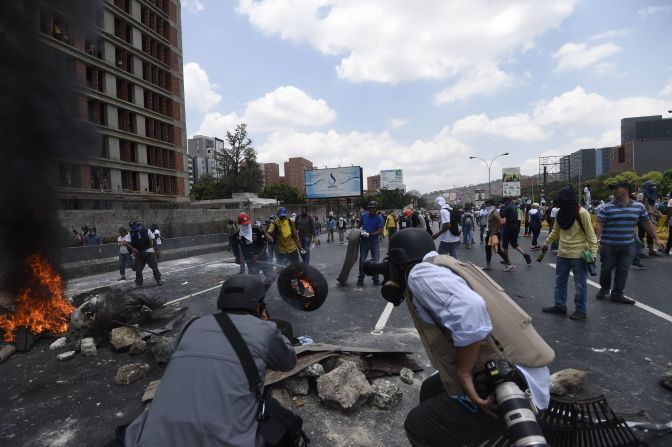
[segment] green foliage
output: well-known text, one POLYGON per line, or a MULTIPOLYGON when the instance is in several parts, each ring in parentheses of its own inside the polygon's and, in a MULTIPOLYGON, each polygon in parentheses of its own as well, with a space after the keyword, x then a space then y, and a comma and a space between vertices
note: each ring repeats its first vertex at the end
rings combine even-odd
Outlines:
POLYGON ((286 184, 278 183, 266 187, 260 194, 260 197, 267 198, 274 198, 282 203, 289 204, 300 204, 305 203, 305 195, 297 188, 286 184))
POLYGON ((355 207, 366 209, 370 201, 377 201, 381 210, 401 209, 410 204, 414 204, 415 208, 423 208, 427 205, 426 200, 420 196, 420 194, 414 191, 408 193, 402 194, 394 190, 383 190, 375 192, 368 193, 355 200, 355 207))
POLYGON ((203 174, 194 185, 191 192, 195 200, 209 200, 218 199, 226 197, 226 193, 223 182, 219 179, 207 174, 203 174))

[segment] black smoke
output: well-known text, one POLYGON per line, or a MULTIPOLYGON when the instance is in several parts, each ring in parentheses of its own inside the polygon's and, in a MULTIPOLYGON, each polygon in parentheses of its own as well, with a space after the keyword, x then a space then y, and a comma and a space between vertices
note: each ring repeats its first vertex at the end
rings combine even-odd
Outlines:
POLYGON ((57 218, 58 202, 55 187, 59 180, 59 162, 63 160, 85 160, 87 156, 100 148, 100 137, 86 121, 80 89, 84 80, 76 78, 73 60, 62 51, 55 50, 44 42, 48 39, 41 31, 42 17, 48 16, 52 8, 68 27, 59 27, 59 31, 70 33, 62 43, 72 42, 76 32, 90 38, 95 32, 93 25, 99 12, 97 2, 89 0, 1 0, 0 5, 0 134, 0 260, 0 270, 5 272, 0 288, 15 294, 28 278, 24 263, 31 254, 40 253, 58 268, 58 255, 63 233, 57 218))

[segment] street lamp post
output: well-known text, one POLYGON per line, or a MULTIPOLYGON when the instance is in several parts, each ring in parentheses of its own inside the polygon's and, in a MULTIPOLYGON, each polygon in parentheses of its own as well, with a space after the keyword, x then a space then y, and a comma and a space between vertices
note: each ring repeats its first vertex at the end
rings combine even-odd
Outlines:
POLYGON ((488 170, 488 196, 489 200, 492 197, 491 192, 491 171, 492 165, 496 158, 509 155, 509 153, 507 152, 495 156, 490 162, 489 165, 486 160, 480 157, 476 156, 469 156, 469 159, 479 159, 484 162, 488 170))

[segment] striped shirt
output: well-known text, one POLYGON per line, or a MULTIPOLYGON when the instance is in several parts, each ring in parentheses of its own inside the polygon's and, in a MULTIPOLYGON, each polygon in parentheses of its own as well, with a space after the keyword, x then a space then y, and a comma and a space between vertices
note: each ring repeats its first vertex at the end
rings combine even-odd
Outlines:
POLYGON ((638 222, 642 222, 649 221, 649 216, 643 204, 639 202, 630 201, 622 207, 615 199, 600 208, 596 219, 604 226, 601 235, 601 244, 606 245, 626 245, 634 243, 634 228, 638 222))

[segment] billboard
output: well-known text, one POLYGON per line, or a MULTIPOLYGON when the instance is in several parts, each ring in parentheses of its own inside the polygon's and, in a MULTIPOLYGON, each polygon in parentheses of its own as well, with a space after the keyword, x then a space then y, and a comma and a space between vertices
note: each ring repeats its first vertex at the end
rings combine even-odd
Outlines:
POLYGON ((309 199, 315 199, 345 197, 362 196, 363 186, 363 174, 361 166, 350 166, 352 167, 317 169, 304 171, 305 187, 306 197, 309 199))
POLYGON ((485 191, 484 189, 475 189, 474 192, 474 202, 475 206, 480 207, 485 201, 486 196, 485 191))
POLYGON ((380 188, 390 190, 404 189, 405 185, 403 183, 403 169, 395 169, 391 170, 380 170, 380 188))
POLYGON ((521 176, 519 166, 514 168, 503 168, 502 185, 502 193, 504 197, 519 197, 521 193, 521 176))

